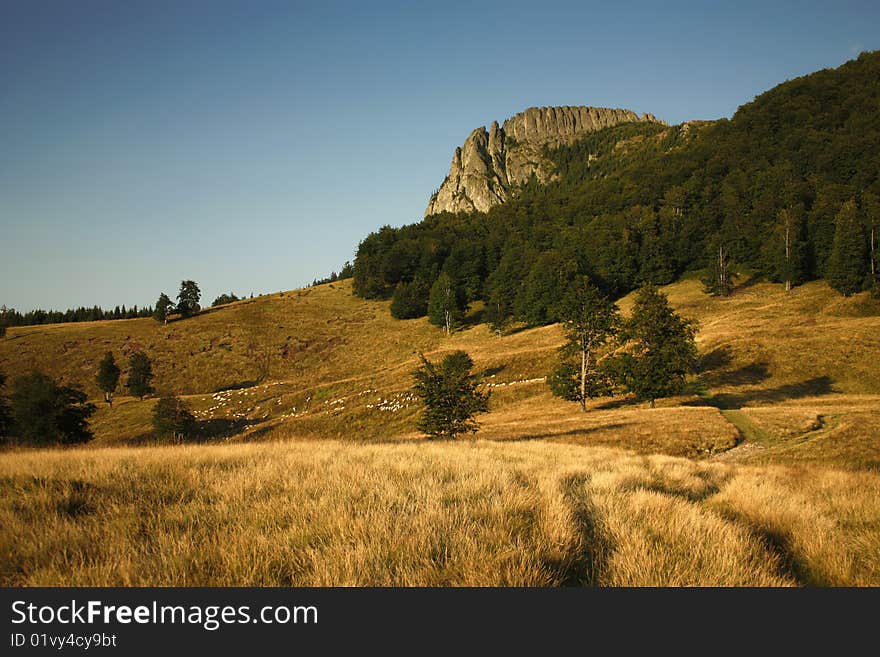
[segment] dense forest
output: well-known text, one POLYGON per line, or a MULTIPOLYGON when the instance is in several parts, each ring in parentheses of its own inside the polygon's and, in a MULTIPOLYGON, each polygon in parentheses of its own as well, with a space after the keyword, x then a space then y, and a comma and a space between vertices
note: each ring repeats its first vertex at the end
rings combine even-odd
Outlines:
POLYGON ((594 133, 571 145, 546 153, 556 165, 558 176, 546 185, 531 180, 509 201, 484 213, 435 215, 402 228, 383 227, 360 242, 354 266, 354 292, 364 298, 392 298, 392 315, 401 318, 429 315, 430 297, 451 280, 456 289, 452 297, 461 308, 479 299, 485 301, 485 319, 499 326, 511 318, 535 326, 558 320, 555 308, 569 282, 585 274, 607 295, 617 297, 645 283, 666 284, 688 271, 705 270, 708 291, 725 294, 730 276, 738 268, 790 285, 822 277, 844 295, 878 287, 878 247, 880 224, 880 53, 865 53, 837 69, 821 71, 783 83, 739 108, 731 120, 687 123, 669 128, 654 124, 625 124, 594 133))
POLYGON ((140 308, 136 305, 129 308, 117 306, 113 309, 103 309, 97 306, 91 307, 81 307, 64 311, 37 309, 23 313, 4 306, 0 307, 0 326, 7 327, 65 323, 83 322, 151 317, 154 311, 152 307, 144 307, 140 308))

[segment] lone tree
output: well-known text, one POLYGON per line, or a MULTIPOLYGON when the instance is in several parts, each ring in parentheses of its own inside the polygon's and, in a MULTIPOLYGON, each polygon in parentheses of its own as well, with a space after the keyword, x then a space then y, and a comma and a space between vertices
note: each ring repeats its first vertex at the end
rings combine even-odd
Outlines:
POLYGON ((621 335, 627 350, 619 356, 616 364, 618 375, 629 390, 642 400, 649 400, 653 409, 656 399, 677 394, 683 390, 686 376, 696 365, 697 351, 694 339, 696 328, 694 323, 679 316, 669 307, 667 298, 651 284, 640 289, 636 298, 631 318, 625 323, 621 335))
POLYGON ((560 348, 561 360, 559 367, 547 379, 554 395, 572 401, 579 401, 582 410, 586 413, 586 401, 594 397, 610 393, 612 385, 610 373, 597 361, 596 353, 616 332, 620 322, 619 312, 615 304, 601 294, 587 277, 581 276, 572 283, 564 295, 558 309, 568 341, 560 348))
POLYGON ((462 291, 458 288, 450 275, 443 271, 431 287, 429 295, 427 309, 429 320, 432 324, 442 327, 448 335, 452 330, 460 321, 466 308, 466 303, 462 291))
POLYGON ((61 444, 73 444, 86 442, 94 436, 88 428, 88 419, 96 410, 94 405, 86 402, 86 394, 77 387, 58 385, 50 376, 36 371, 13 380, 11 397, 13 421, 12 434, 21 442, 34 445, 61 444))
POLYGON ((196 420, 186 403, 174 395, 160 398, 153 409, 152 422, 154 429, 159 437, 169 437, 178 442, 194 434, 196 426, 196 420))
POLYGON ((412 373, 416 382, 412 389, 420 397, 425 405, 425 410, 417 425, 419 429, 432 438, 453 437, 466 432, 476 432, 479 426, 473 415, 488 411, 488 401, 490 394, 478 391, 479 378, 471 373, 473 361, 465 351, 456 351, 444 357, 439 366, 429 361, 421 354, 422 365, 412 373))
POLYGON ((97 379, 98 388, 104 393, 105 401, 111 409, 113 396, 117 388, 121 372, 116 363, 112 352, 108 351, 100 363, 97 379))
POLYGON ((160 296, 155 305, 153 316, 153 318, 157 321, 167 324, 168 317, 174 309, 174 305, 170 298, 163 292, 160 296))
POLYGON ((851 199, 845 202, 836 216, 834 236, 826 273, 829 285, 843 295, 848 297, 860 291, 866 278, 867 250, 855 200, 851 199))
POLYGON ((199 312, 200 308, 199 304, 201 292, 196 282, 191 280, 183 280, 181 284, 179 293, 177 297, 178 301, 177 308, 178 312, 184 317, 189 317, 199 312))
POLYGON ((137 397, 142 400, 145 396, 153 391, 151 384, 153 376, 150 360, 144 352, 135 352, 130 356, 129 363, 129 371, 128 378, 125 385, 131 395, 137 397))

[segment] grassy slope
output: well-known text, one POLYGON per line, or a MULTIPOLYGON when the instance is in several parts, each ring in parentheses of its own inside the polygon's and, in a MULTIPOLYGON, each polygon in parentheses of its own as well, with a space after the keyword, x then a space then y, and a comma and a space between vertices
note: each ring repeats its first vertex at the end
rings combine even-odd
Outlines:
MULTIPOLYGON (((573 405, 551 398, 540 379, 551 366, 562 337, 559 326, 520 331, 500 338, 478 324, 447 337, 423 320, 396 321, 389 316, 386 303, 360 300, 351 295, 349 281, 242 301, 164 327, 149 319, 11 329, 0 343, 0 369, 11 375, 36 367, 83 386, 98 400, 93 376, 102 353, 111 348, 121 362, 135 349, 144 349, 155 362, 157 391, 185 394, 199 414, 203 440, 307 437, 367 440, 416 437, 414 422, 418 409, 407 392, 419 350, 431 356, 460 347, 470 353, 493 389, 492 412, 484 417, 481 437, 503 440, 546 440, 627 447, 642 452, 704 457, 729 449, 744 437, 761 448, 741 455, 761 460, 817 460, 845 466, 876 467, 880 460, 880 368, 875 367, 880 348, 880 323, 875 302, 863 295, 845 300, 819 281, 785 293, 779 285, 761 283, 742 287, 730 300, 706 297, 695 280, 683 280, 664 289, 680 313, 698 320, 702 367, 689 395, 665 401, 654 411, 620 399, 597 401, 586 417, 573 405)), ((111 412, 102 405, 93 422, 98 444, 149 442, 151 402, 119 397, 111 412)), ((631 297, 620 302, 625 313, 631 306, 631 297)))
POLYGON ((164 328, 149 319, 11 330, 0 343, 0 368, 13 375, 33 366, 90 386, 99 356, 110 347, 119 355, 144 347, 155 358, 159 390, 184 392, 201 417, 203 440, 225 445, 112 447, 150 441, 150 401, 120 398, 111 412, 102 406, 93 423, 97 445, 67 450, 10 450, 0 456, 0 584, 139 584, 395 584, 408 585, 709 584, 713 585, 880 584, 880 494, 880 376, 875 365, 880 349, 880 317, 867 315, 865 297, 843 300, 818 282, 785 294, 779 286, 761 284, 739 290, 731 300, 704 297, 695 281, 682 281, 665 289, 680 312, 699 321, 702 368, 689 393, 651 408, 623 399, 597 400, 586 416, 574 405, 551 398, 539 378, 548 370, 562 337, 558 326, 521 331, 500 338, 475 325, 448 338, 422 320, 394 322, 385 304, 354 299, 346 283, 241 302, 164 328), (493 402, 477 441, 425 444, 412 428, 418 411, 407 392, 419 349, 432 356, 456 347, 469 351, 493 388, 493 402), (251 442, 264 437, 291 440, 251 442))

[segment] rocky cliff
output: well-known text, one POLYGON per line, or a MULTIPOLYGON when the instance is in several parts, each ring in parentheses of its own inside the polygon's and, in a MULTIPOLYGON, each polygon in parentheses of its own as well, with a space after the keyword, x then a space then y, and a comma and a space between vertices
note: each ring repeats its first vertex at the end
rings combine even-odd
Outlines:
POLYGON ((566 106, 556 107, 530 108, 506 120, 501 127, 494 121, 487 131, 485 126, 474 130, 461 147, 456 148, 448 175, 429 203, 425 216, 445 211, 454 212, 486 211, 491 207, 503 202, 534 174, 540 182, 553 177, 553 164, 542 154, 545 146, 553 147, 572 142, 587 133, 628 122, 646 121, 659 122, 652 114, 645 114, 640 117, 631 110, 566 106))

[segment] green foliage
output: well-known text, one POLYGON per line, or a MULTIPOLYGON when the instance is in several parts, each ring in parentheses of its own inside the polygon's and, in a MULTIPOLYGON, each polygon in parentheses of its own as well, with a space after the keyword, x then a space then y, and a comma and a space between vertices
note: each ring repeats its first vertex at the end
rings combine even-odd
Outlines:
MULTIPOLYGON (((869 53, 839 67, 786 82, 740 107, 732 119, 669 127, 647 123, 622 125, 588 134, 576 143, 545 153, 556 165, 558 176, 546 184, 528 183, 511 199, 485 213, 431 215, 418 223, 396 229, 386 226, 361 242, 354 265, 355 293, 365 298, 386 298, 400 281, 411 282, 418 273, 432 281, 441 270, 451 274, 470 301, 480 294, 496 327, 513 318, 533 325, 553 321, 551 276, 545 262, 558 256, 572 272, 588 275, 603 292, 616 298, 646 282, 663 285, 685 272, 719 268, 718 247, 723 245, 730 276, 733 264, 793 283, 826 276, 835 236, 835 219, 848 198, 861 198, 863 249, 868 250, 869 195, 880 195, 880 126, 874 118, 880 99, 880 53, 869 53), (779 228, 790 221, 779 213, 789 209, 796 225, 795 248, 785 260, 779 228)), ((723 285, 717 270, 712 288, 719 293, 729 292, 729 275, 723 285)), ((862 276, 870 276, 867 255, 862 276)))
POLYGON ((99 369, 97 376, 97 383, 100 390, 104 393, 107 404, 112 407, 112 397, 116 390, 121 373, 120 369, 116 363, 112 352, 108 351, 100 362, 99 369))
POLYGON ((463 292, 446 272, 442 272, 431 287, 427 306, 428 318, 431 323, 441 327, 448 333, 458 326, 467 307, 463 292))
POLYGON ((687 373, 692 372, 696 362, 697 350, 694 339, 696 328, 694 323, 679 316, 669 307, 667 298, 653 286, 649 285, 640 289, 636 298, 631 318, 624 325, 621 336, 627 350, 617 357, 614 367, 617 376, 638 399, 651 401, 652 407, 656 399, 682 393, 687 373))
POLYGON ((715 296, 730 296, 733 291, 733 278, 735 274, 734 266, 731 262, 729 247, 719 239, 711 242, 709 248, 711 263, 701 279, 706 293, 715 296))
POLYGON ((178 442, 193 435, 196 429, 196 420, 186 403, 174 395, 169 397, 161 397, 157 402, 153 410, 152 419, 153 428, 159 437, 170 437, 178 442))
POLYGON ((579 276, 569 285, 558 306, 558 313, 562 319, 567 341, 560 350, 561 362, 548 378, 548 383, 553 394, 567 400, 580 402, 582 409, 586 411, 586 400, 611 393, 613 381, 609 372, 598 360, 597 351, 617 332, 620 322, 620 316, 617 308, 586 276, 579 276))
POLYGON ((231 303, 240 300, 234 293, 230 292, 228 293, 224 293, 215 298, 210 307, 215 307, 231 303))
POLYGON ((188 317, 198 313, 201 308, 199 304, 201 293, 199 288, 196 282, 191 280, 185 280, 181 282, 178 296, 177 311, 184 317, 188 317))
POLYGON ((32 445, 73 444, 86 442, 92 438, 92 434, 88 427, 88 420, 96 409, 94 405, 86 402, 86 394, 75 386, 60 386, 50 377, 40 372, 34 371, 29 374, 18 377, 12 383, 11 401, 13 420, 12 434, 19 442, 32 445))
POLYGON ((421 317, 427 314, 428 300, 430 292, 430 286, 427 281, 418 275, 413 282, 409 283, 402 281, 398 283, 393 296, 390 309, 392 316, 398 319, 407 319, 421 317))
POLYGON ((849 296, 861 290, 866 277, 868 267, 866 247, 861 225, 858 219, 856 201, 852 199, 844 203, 835 219, 835 230, 832 248, 827 267, 827 275, 829 283, 833 288, 845 296, 849 296))
POLYGON ((540 326, 559 321, 558 307, 562 293, 576 273, 576 264, 556 251, 548 251, 540 255, 534 262, 515 302, 516 315, 530 326, 540 326))
POLYGON ((786 283, 789 287, 802 283, 807 278, 808 264, 807 239, 803 205, 799 204, 792 208, 784 208, 777 213, 777 218, 763 249, 765 268, 772 280, 786 283))
POLYGON ((153 378, 152 368, 150 360, 144 352, 134 352, 129 359, 129 371, 127 380, 125 385, 131 395, 137 397, 142 400, 144 397, 154 391, 151 382, 153 378))
POLYGON ((424 356, 420 355, 422 365, 412 373, 416 383, 412 389, 421 398, 426 408, 417 425, 419 429, 429 436, 435 438, 447 437, 452 438, 467 432, 476 432, 479 425, 474 419, 475 414, 488 411, 488 401, 490 394, 478 391, 479 378, 472 374, 473 361, 465 351, 456 351, 444 357, 439 366, 428 361, 424 356))
POLYGON ((168 317, 174 310, 174 305, 170 298, 163 292, 160 296, 155 305, 155 309, 152 317, 157 321, 165 323, 168 317))

